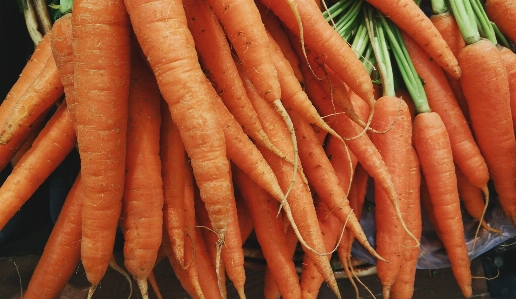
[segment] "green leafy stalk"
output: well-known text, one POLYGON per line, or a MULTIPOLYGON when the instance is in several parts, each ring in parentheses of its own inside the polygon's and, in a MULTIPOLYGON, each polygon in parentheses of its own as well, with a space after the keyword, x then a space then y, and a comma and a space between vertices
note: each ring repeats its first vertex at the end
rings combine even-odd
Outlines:
POLYGON ((448 8, 444 0, 431 0, 432 13, 435 15, 439 15, 447 12, 448 10, 448 8))
POLYGON ((490 40, 495 44, 497 44, 497 40, 495 32, 491 22, 488 17, 482 5, 479 0, 470 0, 471 5, 476 17, 477 24, 479 29, 479 32, 481 36, 490 40))
POLYGON ((499 29, 497 25, 493 22, 491 20, 491 24, 496 35, 498 43, 503 46, 510 49, 513 49, 511 44, 504 35, 499 29))
POLYGON ((475 15, 473 9, 469 0, 450 0, 450 6, 453 14, 456 20, 464 40, 467 45, 472 44, 480 40, 480 36, 475 15))

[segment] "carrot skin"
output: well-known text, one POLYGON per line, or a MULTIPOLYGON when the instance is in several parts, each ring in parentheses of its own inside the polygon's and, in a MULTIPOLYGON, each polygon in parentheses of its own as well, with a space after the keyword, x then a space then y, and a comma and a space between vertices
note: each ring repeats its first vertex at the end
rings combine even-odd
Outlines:
POLYGON ((512 41, 516 41, 516 30, 514 27, 516 20, 516 1, 512 0, 487 0, 485 3, 485 10, 490 20, 492 20, 502 32, 504 34, 512 41))
POLYGON ((437 226, 445 249, 449 258, 455 278, 465 297, 470 298, 472 294, 470 262, 464 238, 464 233, 457 187, 457 182, 449 138, 444 124, 436 112, 418 114, 414 120, 413 129, 413 140, 424 176, 437 226))
POLYGON ((130 62, 130 29, 129 20, 122 0, 106 1, 82 0, 74 2, 72 19, 73 33, 74 86, 77 100, 76 115, 77 140, 81 162, 81 170, 85 193, 82 216, 83 220, 83 235, 81 245, 81 256, 87 278, 93 286, 97 286, 105 273, 112 255, 116 232, 120 215, 125 176, 125 157, 127 122, 127 102, 129 90, 130 62))
POLYGON ((501 55, 502 61, 504 65, 506 70, 509 83, 510 93, 510 98, 511 114, 513 119, 513 125, 516 131, 516 127, 514 124, 516 124, 516 54, 509 49, 500 45, 497 45, 501 55))

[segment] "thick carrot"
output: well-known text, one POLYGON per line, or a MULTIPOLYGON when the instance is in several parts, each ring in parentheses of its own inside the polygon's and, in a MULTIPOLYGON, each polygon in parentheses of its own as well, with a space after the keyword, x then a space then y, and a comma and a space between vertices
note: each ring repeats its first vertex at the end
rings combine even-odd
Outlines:
POLYGON ((464 78, 460 81, 469 106, 473 130, 477 143, 486 162, 497 193, 504 211, 514 224, 516 221, 516 143, 510 107, 510 92, 507 73, 502 61, 499 51, 492 42, 483 39, 463 48, 458 57, 460 65, 464 68, 464 78))
POLYGON ((254 141, 261 144, 282 156, 273 146, 265 133, 251 104, 247 96, 235 65, 233 54, 228 43, 227 37, 219 21, 207 2, 198 0, 190 0, 184 2, 184 6, 190 31, 194 33, 193 36, 202 66, 211 82, 212 82, 221 98, 228 109, 243 128, 245 133, 251 137, 254 141), (217 48, 217 52, 212 50, 217 48))
POLYGON ((513 127, 516 122, 516 54, 508 48, 500 45, 497 45, 501 55, 502 61, 505 67, 507 74, 509 85, 510 91, 511 113, 513 120, 513 127))
POLYGON ((415 68, 418 74, 425 83, 424 88, 431 109, 438 113, 446 127, 450 140, 454 161, 461 169, 471 183, 488 194, 487 185, 489 178, 489 174, 486 163, 474 138, 469 126, 441 68, 430 57, 416 42, 402 31, 403 40, 415 68))
MULTIPOLYGON (((363 65, 349 46, 331 26, 326 21, 320 12, 316 4, 311 0, 295 0, 304 30, 303 40, 307 47, 316 52, 316 59, 319 59, 331 68, 349 87, 352 90, 365 100, 373 99, 373 87, 369 75, 363 65)), ((278 1, 262 0, 262 2, 275 13, 278 17, 289 29, 297 34, 299 31, 299 24, 289 5, 284 1, 278 1)))
POLYGON ((180 130, 180 134, 191 162, 195 179, 200 190, 201 196, 206 205, 214 229, 222 244, 225 237, 225 233, 230 201, 232 194, 230 171, 230 164, 226 156, 226 149, 223 130, 213 105, 213 99, 218 97, 215 90, 205 76, 199 64, 193 38, 188 28, 182 1, 172 0, 158 2, 125 0, 125 3, 137 38, 153 70, 162 94, 169 106, 173 121, 180 130), (155 32, 170 32, 165 39, 155 32), (153 11, 161 13, 148 13, 153 11))
MULTIPOLYGON (((412 141, 412 124, 408 107, 400 98, 388 96, 383 96, 375 103, 376 111, 371 126, 377 130, 386 132, 382 134, 370 133, 371 140, 380 153, 392 177, 394 186, 399 200, 399 211, 403 215, 407 209, 409 190, 408 180, 405 176, 409 173, 410 167, 409 160, 412 141)), ((377 265, 378 275, 383 287, 383 297, 390 298, 390 289, 396 278, 402 265, 403 247, 405 236, 404 229, 399 223, 396 212, 386 192, 378 185, 375 189, 376 249, 378 253, 389 262, 378 261, 377 265)))
POLYGON ((142 59, 136 47, 133 51, 131 59, 131 81, 128 108, 127 150, 125 182, 122 206, 121 222, 124 236, 124 264, 129 273, 135 278, 143 297, 148 299, 148 290, 147 279, 154 266, 162 239, 164 193, 161 172, 160 143, 160 130, 161 116, 160 107, 161 99, 155 79, 152 72, 142 59))
POLYGON ((413 129, 413 140, 424 176, 437 225, 440 232, 444 247, 448 255, 455 278, 465 297, 468 298, 472 295, 470 262, 464 238, 464 229, 461 216, 460 205, 457 188, 457 182, 449 138, 445 126, 438 114, 434 112, 419 113, 414 120, 413 129))
POLYGON ((26 291, 23 297, 28 299, 32 298, 45 299, 56 298, 64 288, 75 271, 80 260, 81 221, 81 217, 83 194, 81 187, 80 173, 69 192, 56 222, 46 244, 42 255, 33 273, 26 291))
POLYGON ((0 143, 5 144, 12 140, 16 135, 24 133, 34 122, 37 118, 45 112, 48 108, 54 104, 63 93, 63 87, 56 64, 52 56, 50 56, 47 61, 41 72, 24 94, 13 107, 6 121, 0 134, 0 143))
POLYGON ((235 183, 250 212, 253 222, 257 238, 271 274, 281 295, 285 298, 301 298, 301 290, 299 284, 298 278, 292 258, 289 252, 283 226, 282 218, 277 216, 278 205, 277 201, 251 180, 248 175, 235 166, 233 169, 235 183))
MULTIPOLYGON (((412 146, 409 152, 410 163, 409 182, 409 193, 406 211, 404 215, 408 228, 419 241, 422 233, 422 220, 420 198, 420 188, 421 178, 418 158, 414 148, 412 146)), ((409 299, 413 297, 415 276, 415 273, 420 251, 420 247, 414 246, 414 240, 406 236, 404 242, 405 249, 402 258, 402 266, 391 288, 391 298, 396 299, 409 299)))
POLYGON ((514 42, 516 39, 516 29, 514 28, 514 24, 516 20, 516 1, 512 0, 486 0, 485 3, 485 10, 490 20, 492 20, 502 32, 504 34, 510 39, 514 42))
POLYGON ((461 71, 456 58, 444 40, 439 32, 417 4, 411 0, 387 0, 367 0, 367 2, 374 6, 384 14, 391 20, 401 29, 407 32, 418 44, 422 46, 429 55, 449 74, 456 78, 461 77, 461 71))
POLYGON ((183 230, 185 223, 184 203, 185 189, 184 165, 187 163, 186 159, 186 155, 183 143, 180 138, 179 131, 172 121, 166 102, 161 100, 161 129, 160 144, 161 155, 164 204, 163 211, 164 225, 167 230, 167 234, 170 238, 170 244, 172 252, 178 263, 185 268, 184 254, 185 240, 185 235, 183 230))
POLYGON ((125 157, 127 122, 127 102, 129 90, 130 62, 130 29, 129 20, 122 1, 108 1, 80 0, 74 2, 72 19, 73 33, 74 86, 77 100, 76 111, 76 126, 78 147, 81 161, 81 170, 85 193, 82 216, 83 220, 83 231, 81 245, 81 256, 88 281, 92 284, 90 296, 104 275, 112 255, 118 221, 120 215, 125 176, 125 157))
POLYGON ((65 158, 71 151, 75 145, 76 141, 76 136, 73 128, 73 124, 66 110, 66 104, 63 103, 46 125, 35 140, 31 148, 20 160, 13 169, 11 173, 0 188, 0 205, 2 208, 0 215, 0 230, 4 227, 7 222, 21 207, 25 203, 52 172, 65 158))
MULTIPOLYGON (((311 195, 306 184, 302 180, 298 170, 296 171, 293 185, 287 198, 288 206, 284 204, 284 208, 290 207, 293 219, 291 223, 297 226, 298 232, 298 237, 305 242, 304 246, 305 252, 320 271, 326 281, 334 293, 340 298, 340 295, 333 272, 327 259, 324 255, 325 251, 324 245, 311 195)), ((265 124, 264 129, 271 139, 271 140, 288 158, 293 159, 294 151, 290 142, 287 142, 289 134, 288 130, 277 114, 269 104, 263 100, 253 101, 253 105, 256 109, 261 122, 265 124)), ((283 190, 287 190, 292 182, 292 177, 293 165, 283 160, 279 161, 276 156, 273 156, 262 149, 262 153, 275 173, 283 190)))

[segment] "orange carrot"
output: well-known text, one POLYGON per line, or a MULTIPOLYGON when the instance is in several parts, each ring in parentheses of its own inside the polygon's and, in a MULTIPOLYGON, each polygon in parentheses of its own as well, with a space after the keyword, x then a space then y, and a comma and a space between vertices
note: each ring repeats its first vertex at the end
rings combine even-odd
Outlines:
POLYGON ((76 136, 73 128, 73 124, 66 110, 66 104, 63 103, 46 125, 35 140, 31 148, 20 160, 13 169, 11 173, 0 188, 0 205, 2 208, 0 215, 0 230, 4 227, 7 222, 21 207, 25 203, 52 172, 65 158, 71 151, 75 145, 76 141, 76 136))
MULTIPOLYGON (((408 228, 419 241, 421 239, 422 229, 421 207, 420 202, 420 186, 421 180, 419 162, 415 149, 411 147, 409 155, 410 170, 408 178, 409 180, 409 194, 407 198, 407 207, 404 216, 408 228)), ((405 247, 402 258, 402 266, 391 288, 391 298, 396 299, 408 299, 413 298, 415 274, 420 251, 419 247, 414 246, 414 240, 406 235, 404 242, 405 247)))
MULTIPOLYGON (((392 177, 394 186, 398 196, 400 213, 404 214, 407 208, 409 193, 408 179, 405 177, 409 172, 410 167, 409 160, 412 138, 412 124, 408 107, 401 99, 389 96, 383 96, 375 103, 376 111, 371 126, 379 131, 388 131, 382 134, 371 133, 369 137, 380 153, 392 177)), ((376 224, 376 251, 389 262, 378 261, 377 265, 378 275, 383 287, 383 297, 390 298, 390 289, 400 270, 402 264, 403 246, 405 236, 403 228, 399 223, 396 213, 387 193, 379 185, 375 188, 376 224)))
POLYGON ((186 155, 183 143, 180 138, 179 131, 172 121, 168 107, 165 101, 161 101, 161 131, 160 142, 162 169, 164 203, 163 214, 165 226, 167 230, 167 234, 170 238, 170 244, 172 252, 177 261, 181 267, 185 267, 184 254, 185 242, 184 238, 185 234, 183 230, 185 225, 184 201, 185 191, 185 185, 184 168, 186 163, 186 155))
MULTIPOLYGON (((174 122, 178 128, 186 150, 191 160, 194 176, 202 198, 206 205, 214 229, 222 245, 225 238, 227 221, 232 193, 230 170, 230 164, 226 155, 226 149, 223 130, 212 102, 218 97, 214 88, 206 78, 199 64, 193 38, 187 26, 187 21, 181 1, 173 0, 158 2, 126 0, 125 5, 130 16, 134 31, 143 51, 153 70, 163 97, 167 102, 174 122), (164 38, 155 32, 169 32, 168 37, 164 38), (163 13, 148 13, 154 11, 163 13)), ((220 263, 217 258, 216 269, 220 263)))
POLYGON ((80 0, 74 2, 72 19, 73 33, 74 86, 77 102, 75 113, 78 146, 81 162, 81 170, 85 193, 82 216, 83 220, 81 255, 87 278, 92 285, 89 296, 93 294, 96 287, 104 275, 112 255, 117 226, 120 215, 125 176, 125 157, 127 122, 127 102, 129 90, 130 62, 130 29, 129 20, 122 1, 108 1, 80 0))
POLYGON ((289 252, 283 227, 282 218, 276 216, 278 208, 278 202, 257 185, 241 170, 234 166, 233 171, 236 185, 244 200, 250 212, 253 223, 255 228, 255 232, 263 254, 267 262, 268 267, 279 291, 284 298, 301 298, 301 293, 298 278, 292 258, 289 252))
POLYGON ((463 77, 461 83, 469 107, 473 130, 477 143, 486 162, 503 210, 512 222, 516 224, 516 142, 510 107, 510 92, 507 74, 501 58, 500 52, 492 42, 483 39, 463 48, 458 57, 461 68, 464 68, 463 77))
POLYGON ((444 40, 439 32, 417 4, 411 0, 391 0, 387 1, 383 0, 367 0, 367 2, 374 6, 384 14, 400 28, 406 32, 449 74, 456 78, 461 77, 461 71, 456 58, 444 40))
MULTIPOLYGON (((349 46, 339 35, 326 21, 320 12, 316 4, 311 0, 296 0, 295 2, 301 19, 301 23, 304 29, 302 40, 308 48, 316 52, 316 59, 320 60, 330 67, 349 87, 353 91, 365 100, 373 99, 373 87, 369 75, 363 65, 349 46)), ((278 17, 289 29, 297 34, 299 33, 299 24, 288 4, 284 1, 276 1, 262 0, 261 2, 274 12, 278 17)))
POLYGON ((438 114, 434 112, 419 113, 414 120, 414 126, 413 140, 424 176, 438 229, 441 233, 443 244, 449 258, 455 278, 465 297, 468 298, 472 295, 470 262, 464 238, 464 229, 462 221, 457 186, 457 182, 449 138, 445 126, 438 114))
POLYGON ((148 292, 147 279, 155 264, 158 250, 162 240, 163 214, 163 182, 161 174, 160 143, 160 125, 161 121, 160 108, 161 97, 154 77, 152 72, 139 55, 137 48, 133 48, 131 67, 131 81, 128 105, 127 154, 124 192, 122 204, 121 224, 124 236, 124 264, 129 273, 133 275, 140 289, 143 298, 148 298, 148 292))
POLYGON ((513 120, 513 125, 516 129, 515 123, 516 125, 516 54, 508 48, 504 47, 498 44, 497 47, 500 52, 502 60, 506 70, 509 83, 510 93, 510 99, 511 113, 513 120))
POLYGON ((516 39, 516 31, 514 27, 514 24, 516 20, 516 1, 512 0, 486 0, 485 3, 485 10, 490 20, 492 20, 502 32, 504 34, 510 39, 514 42, 516 39))
POLYGON ((80 173, 69 192, 62 208, 59 216, 53 228, 40 259, 34 271, 23 298, 32 299, 30 298, 47 299, 56 298, 64 288, 75 271, 80 260, 81 221, 81 217, 83 194, 81 187, 80 173))

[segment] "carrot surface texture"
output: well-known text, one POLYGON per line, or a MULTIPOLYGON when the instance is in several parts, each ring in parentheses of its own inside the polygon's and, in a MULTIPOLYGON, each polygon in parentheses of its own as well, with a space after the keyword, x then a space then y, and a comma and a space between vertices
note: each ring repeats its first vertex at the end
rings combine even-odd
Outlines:
MULTIPOLYGON (((204 74, 199 64, 193 38, 188 28, 185 13, 181 1, 176 0, 164 1, 138 1, 126 0, 125 4, 137 39, 156 77, 162 96, 168 104, 172 119, 179 131, 192 165, 195 180, 200 190, 200 195, 210 216, 213 228, 219 239, 218 249, 219 254, 225 238, 227 221, 233 191, 231 181, 230 164, 226 155, 226 148, 223 130, 212 102, 219 96, 204 74), (156 35, 156 32, 168 32, 165 36, 156 35)), ((216 264, 221 264, 218 257, 216 264)))
POLYGON ((73 33, 74 87, 77 101, 76 110, 76 122, 77 140, 81 163, 82 182, 85 192, 82 216, 83 222, 81 248, 81 256, 88 280, 92 285, 92 293, 104 275, 112 255, 118 221, 120 216, 125 177, 127 114, 130 68, 130 27, 129 20, 122 1, 101 1, 79 0, 74 2, 72 19, 73 33))

